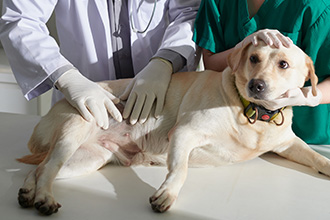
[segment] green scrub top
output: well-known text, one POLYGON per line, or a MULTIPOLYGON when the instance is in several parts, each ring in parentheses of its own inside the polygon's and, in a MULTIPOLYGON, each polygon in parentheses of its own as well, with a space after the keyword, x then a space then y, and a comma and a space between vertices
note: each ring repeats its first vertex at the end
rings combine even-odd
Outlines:
MULTIPOLYGON (((233 47, 247 36, 261 29, 276 29, 286 36, 290 37, 294 43, 307 53, 312 59, 314 63, 317 76, 319 77, 319 82, 330 76, 330 0, 266 0, 260 8, 256 15, 250 19, 246 0, 202 0, 198 14, 195 23, 193 40, 200 46, 214 53, 222 52, 233 47)), ((294 132, 307 143, 312 144, 319 144, 330 145, 330 104, 323 104, 316 107, 294 107, 293 128, 294 132)), ((311 85, 308 81, 305 85, 311 85)))

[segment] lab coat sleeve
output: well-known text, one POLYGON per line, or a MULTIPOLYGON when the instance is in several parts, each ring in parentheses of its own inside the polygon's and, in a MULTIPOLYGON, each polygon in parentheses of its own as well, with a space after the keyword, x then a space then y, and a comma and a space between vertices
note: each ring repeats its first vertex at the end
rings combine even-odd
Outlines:
POLYGON ((159 49, 168 49, 178 53, 186 59, 187 67, 187 71, 195 70, 197 66, 200 57, 199 53, 196 53, 197 49, 196 45, 192 39, 193 33, 193 27, 200 3, 200 0, 189 0, 191 1, 183 0, 171 0, 168 2, 169 12, 169 19, 170 23, 165 32, 162 43, 159 49))
POLYGON ((29 100, 45 92, 50 89, 61 74, 73 67, 60 53, 58 44, 49 34, 46 24, 50 17, 57 3, 57 0, 31 0, 27 1, 17 0, 3 0, 3 14, 0 20, 0 38, 9 61, 13 72, 18 83, 21 88, 25 98, 29 100))

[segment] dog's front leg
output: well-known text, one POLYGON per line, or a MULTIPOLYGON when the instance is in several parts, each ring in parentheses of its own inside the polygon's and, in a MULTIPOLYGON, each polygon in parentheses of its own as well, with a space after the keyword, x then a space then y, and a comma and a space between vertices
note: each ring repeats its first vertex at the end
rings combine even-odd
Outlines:
POLYGON ((32 207, 34 203, 35 194, 36 188, 36 168, 29 173, 24 182, 24 184, 20 189, 18 195, 18 201, 21 206, 25 208, 32 207))
POLYGON ((169 171, 164 182, 161 186, 150 199, 150 203, 153 210, 157 212, 164 212, 168 210, 175 201, 182 187, 187 175, 189 156, 191 151, 195 148, 196 144, 196 138, 198 135, 191 131, 181 131, 176 130, 172 135, 170 139, 167 163, 168 163, 168 169, 169 171))
POLYGON ((311 167, 324 174, 328 176, 330 176, 330 160, 311 149, 306 143, 296 136, 295 139, 292 145, 288 147, 276 149, 274 152, 292 161, 311 167))

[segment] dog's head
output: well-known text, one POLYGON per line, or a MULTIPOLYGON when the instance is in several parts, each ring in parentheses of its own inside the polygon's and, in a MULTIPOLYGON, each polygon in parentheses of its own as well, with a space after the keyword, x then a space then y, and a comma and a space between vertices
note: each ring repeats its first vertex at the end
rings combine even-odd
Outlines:
POLYGON ((316 95, 316 85, 318 80, 314 70, 313 62, 301 49, 294 45, 292 45, 288 48, 285 47, 277 48, 269 46, 260 41, 257 47, 250 44, 242 48, 234 50, 228 57, 228 64, 235 75, 235 80, 236 86, 240 93, 246 100, 262 105, 263 102, 276 99, 284 94, 290 89, 304 86, 305 81, 310 80, 313 88, 313 95, 316 95))

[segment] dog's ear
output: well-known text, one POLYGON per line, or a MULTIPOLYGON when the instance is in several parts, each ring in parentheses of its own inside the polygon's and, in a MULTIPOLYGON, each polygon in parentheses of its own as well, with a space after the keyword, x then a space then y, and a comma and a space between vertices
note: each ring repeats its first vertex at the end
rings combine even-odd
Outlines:
POLYGON ((309 56, 307 56, 306 61, 306 65, 308 69, 308 75, 306 79, 306 81, 310 80, 311 82, 312 89, 312 93, 315 97, 317 94, 317 92, 316 87, 318 82, 318 78, 316 74, 315 75, 315 70, 313 62, 309 56))
POLYGON ((233 71, 234 73, 237 70, 241 62, 243 56, 246 52, 248 47, 250 44, 248 44, 244 46, 239 48, 234 48, 233 52, 228 55, 227 59, 227 63, 228 65, 233 71))

